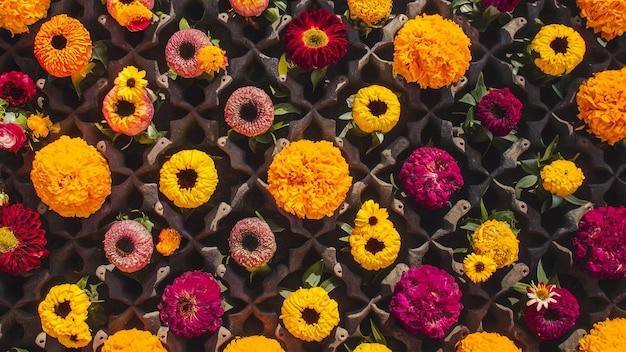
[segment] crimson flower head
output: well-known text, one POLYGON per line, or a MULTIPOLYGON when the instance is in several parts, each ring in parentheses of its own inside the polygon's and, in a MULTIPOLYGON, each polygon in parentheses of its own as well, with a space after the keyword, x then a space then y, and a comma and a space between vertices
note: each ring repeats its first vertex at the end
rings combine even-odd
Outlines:
POLYGON ((26 136, 23 128, 19 124, 15 123, 4 123, 0 122, 0 149, 6 149, 13 153, 17 153, 26 141, 26 136))
POLYGON ((486 8, 490 6, 494 6, 500 12, 509 12, 513 11, 518 4, 520 0, 482 0, 482 5, 486 8))
POLYGON ((40 268, 41 258, 48 256, 48 251, 45 247, 47 242, 45 236, 45 232, 41 227, 40 214, 28 208, 24 208, 22 204, 17 204, 13 205, 5 204, 0 207, 0 271, 15 276, 26 273, 33 269, 40 268))
POLYGON ((502 137, 508 135, 515 127, 522 117, 522 102, 513 95, 508 88, 490 90, 487 94, 482 97, 478 105, 476 117, 481 123, 487 129, 496 137, 502 137))
POLYGON ((343 23, 339 17, 323 9, 319 9, 311 11, 304 11, 287 25, 283 39, 286 44, 286 50, 291 62, 304 70, 308 70, 312 68, 325 68, 331 63, 336 63, 347 54, 348 39, 347 38, 347 26, 343 23))
POLYGON ((556 296, 556 300, 547 307, 537 310, 534 305, 527 306, 525 313, 525 323, 535 334, 540 340, 550 340, 559 338, 574 326, 579 315, 579 305, 575 297, 567 290, 563 288, 554 288, 553 291, 556 296))
POLYGON ((36 93, 36 88, 33 81, 28 74, 18 71, 9 71, 0 74, 0 98, 6 101, 12 106, 19 106, 33 99, 36 93))

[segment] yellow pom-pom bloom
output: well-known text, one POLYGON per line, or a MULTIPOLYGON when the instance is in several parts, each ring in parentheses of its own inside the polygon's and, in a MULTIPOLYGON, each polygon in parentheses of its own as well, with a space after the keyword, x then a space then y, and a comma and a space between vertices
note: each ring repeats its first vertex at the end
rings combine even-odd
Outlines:
POLYGON ((241 337, 236 338, 231 341, 226 347, 223 352, 247 352, 252 351, 275 352, 285 352, 278 341, 274 339, 256 335, 255 336, 241 337))
POLYGON ((158 252, 164 256, 169 256, 173 254, 179 247, 181 242, 182 237, 180 233, 176 229, 170 228, 166 228, 161 231, 158 237, 159 241, 155 247, 158 252))
POLYGON ((370 133, 377 131, 384 133, 388 132, 396 125, 399 120, 401 108, 398 98, 392 91, 385 87, 377 85, 373 85, 368 87, 362 88, 356 93, 352 108, 352 115, 355 123, 363 132, 370 133))
POLYGON ((522 350, 517 347, 510 339, 497 333, 481 332, 478 332, 470 334, 456 344, 456 352, 521 352, 522 350))
POLYGON ((549 165, 543 167, 540 173, 543 188, 553 194, 558 196, 563 197, 573 194, 582 184, 585 177, 581 169, 577 167, 574 162, 566 160, 555 160, 549 165))
POLYGON ((210 75, 217 73, 223 69, 227 66, 227 60, 226 53, 220 47, 213 45, 208 45, 198 50, 197 58, 200 69, 210 75))
POLYGON ((363 343, 359 345, 352 351, 355 352, 391 352, 393 351, 386 346, 382 344, 378 343, 363 343))
POLYGON ((577 0, 576 2, 580 10, 581 17, 586 18, 586 28, 593 28, 595 33, 600 33, 605 40, 612 40, 617 36, 621 36, 626 30, 626 1, 622 0, 577 0))
POLYGON ((487 281, 496 270, 497 266, 494 260, 488 256, 472 253, 465 257, 463 263, 463 267, 465 274, 469 277, 472 282, 477 283, 483 282, 487 281))
POLYGON ((349 238, 351 253, 356 262, 360 264, 365 270, 379 270, 387 267, 393 263, 396 259, 400 250, 401 244, 401 240, 400 235, 389 220, 382 220, 373 231, 368 227, 355 227, 349 238))
POLYGON ((41 113, 31 114, 27 119, 27 127, 31 130, 34 137, 37 138, 43 138, 47 137, 53 124, 49 117, 45 116, 41 113))
POLYGON ((13 35, 22 33, 29 32, 28 26, 47 16, 47 12, 50 5, 51 0, 30 0, 26 1, 22 0, 4 0, 0 2, 0 27, 9 30, 13 35))
POLYGON ((218 175, 212 158, 204 152, 197 150, 184 150, 175 154, 167 161, 163 165, 160 171, 160 181, 159 188, 161 192, 177 206, 183 208, 195 208, 207 202, 215 191, 218 181, 218 175))
POLYGON ((392 10, 393 0, 347 0, 348 6, 350 13, 350 17, 358 18, 371 27, 376 26, 381 22, 388 18, 392 10))
POLYGON ((579 33, 572 28, 561 24, 553 24, 543 26, 532 41, 530 47, 538 56, 534 61, 535 65, 544 73, 549 75, 556 76, 569 73, 582 62, 586 49, 585 41, 579 33))
POLYGON ((314 287, 309 289, 301 288, 289 295, 285 300, 281 308, 281 314, 280 319, 282 319, 286 329, 295 337, 308 342, 313 341, 320 342, 327 337, 339 322, 338 303, 329 297, 327 292, 322 288, 318 287, 314 287))
POLYGON ((104 343, 101 352, 125 352, 129 351, 154 352, 167 352, 158 337, 147 331, 139 330, 134 328, 129 330, 121 330, 110 336, 108 338, 104 343))
POLYGON ((71 138, 67 136, 62 137, 39 150, 35 155, 30 177, 37 194, 48 207, 65 217, 87 217, 99 210, 106 198, 111 192, 111 175, 107 161, 94 147, 89 145, 82 138, 71 138))
POLYGON ((595 324, 589 334, 582 338, 579 342, 579 347, 578 351, 583 352, 619 352, 626 351, 626 341, 623 337, 624 333, 626 330, 626 318, 616 318, 614 319, 607 319, 601 322, 595 324))
POLYGON ((485 256, 490 258, 496 263, 496 267, 499 269, 514 262, 518 259, 519 247, 519 241, 510 227, 506 222, 495 220, 487 220, 478 227, 472 235, 471 244, 476 254, 485 256))
POLYGON ((86 293, 76 285, 72 284, 63 284, 52 287, 42 302, 38 305, 38 312, 41 322, 43 331, 50 336, 58 339, 60 343, 69 348, 78 348, 86 346, 91 340, 91 335, 86 321, 88 314, 88 309, 91 303, 86 293))

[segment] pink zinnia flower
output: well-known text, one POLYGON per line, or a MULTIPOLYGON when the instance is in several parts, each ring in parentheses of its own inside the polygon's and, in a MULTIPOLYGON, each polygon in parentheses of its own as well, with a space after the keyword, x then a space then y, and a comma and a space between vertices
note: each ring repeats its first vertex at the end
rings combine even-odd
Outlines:
POLYGON ((522 103, 510 91, 508 87, 501 89, 493 89, 483 96, 478 104, 478 108, 476 114, 476 119, 496 137, 502 137, 507 135, 514 129, 521 118, 522 114, 522 103))
POLYGON ((165 55, 168 67, 182 77, 187 78, 194 78, 200 76, 203 72, 198 62, 198 51, 207 45, 212 45, 208 36, 200 30, 194 29, 185 29, 174 33, 169 39, 165 49, 165 55))
POLYGON ((16 153, 22 147, 26 140, 26 136, 24 131, 20 124, 12 123, 4 123, 0 122, 0 148, 6 149, 11 152, 16 153))
POLYGON ((33 81, 28 74, 18 71, 11 71, 0 74, 0 98, 6 101, 12 106, 18 106, 24 104, 34 98, 36 91, 36 87, 33 81))
POLYGON ((173 283, 165 288, 161 301, 158 305, 161 320, 175 335, 187 338, 197 337, 205 333, 214 333, 222 324, 221 317, 224 311, 221 305, 221 288, 211 274, 199 271, 184 272, 180 277, 176 278, 173 283))
POLYGON ((33 269, 40 268, 41 258, 48 255, 48 251, 45 247, 47 242, 45 236, 45 232, 41 227, 40 214, 28 208, 24 208, 22 204, 10 205, 6 203, 0 207, 0 271, 15 276, 26 273, 33 269))
POLYGON ((251 137, 257 136, 266 132, 271 126, 274 120, 274 109, 272 101, 270 97, 266 92, 259 88, 251 86, 247 86, 239 88, 232 93, 226 103, 224 111, 224 117, 227 124, 235 131, 246 136, 251 137))
POLYGON ((233 259, 239 264, 245 267, 249 270, 254 270, 266 264, 272 257, 276 249, 276 244, 275 237, 268 224, 264 221, 255 217, 241 219, 234 225, 231 231, 229 239, 230 253, 233 259))
POLYGON ((452 193, 458 190, 463 186, 464 182, 460 172, 460 169, 450 154, 444 150, 432 147, 421 147, 412 152, 408 159, 403 165, 399 174, 399 178, 403 187, 415 201, 425 208, 432 210, 440 209, 447 203, 450 198, 452 193))
POLYGON ((520 0, 482 0, 482 3, 485 8, 492 6, 496 7, 499 12, 509 12, 513 11, 518 4, 520 0))
POLYGON ((576 299, 568 290, 561 288, 554 288, 554 292, 559 295, 555 303, 551 303, 549 307, 536 310, 534 306, 528 306, 525 312, 525 323, 535 334, 540 340, 550 340, 559 338, 574 326, 579 315, 579 305, 576 299))
POLYGON ((104 241, 104 251, 107 259, 121 271, 126 272, 134 272, 143 268, 149 263, 154 247, 151 235, 145 227, 136 221, 132 220, 122 220, 114 223, 105 234, 104 241))
POLYGON ((450 327, 456 323, 463 307, 461 303, 462 294, 453 277, 445 271, 430 265, 423 265, 419 267, 411 267, 408 271, 403 273, 399 282, 395 285, 393 295, 389 306, 391 315, 403 324, 405 329, 412 334, 421 333, 431 338, 443 338, 450 327))

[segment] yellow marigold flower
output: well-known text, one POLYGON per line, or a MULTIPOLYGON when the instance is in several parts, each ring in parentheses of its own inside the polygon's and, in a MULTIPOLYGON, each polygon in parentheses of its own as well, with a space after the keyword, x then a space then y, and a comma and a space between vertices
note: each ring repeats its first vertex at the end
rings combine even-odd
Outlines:
POLYGON ((365 270, 379 270, 387 267, 393 263, 396 259, 400 250, 401 244, 401 240, 400 235, 389 220, 384 220, 379 223, 375 230, 370 230, 369 227, 355 227, 349 238, 351 253, 356 262, 360 264, 365 270))
POLYGON ((626 67, 619 70, 607 70, 595 74, 580 85, 576 98, 578 108, 580 112, 578 118, 583 120, 589 127, 589 131, 601 140, 613 145, 626 137, 626 67))
POLYGON ((386 346, 382 344, 378 343, 362 343, 356 347, 353 351, 354 352, 391 352, 393 351, 386 346))
POLYGON ((481 332, 476 332, 471 334, 470 334, 456 344, 456 352, 495 352, 493 351, 502 352, 521 352, 522 350, 517 347, 512 340, 505 336, 503 336, 497 333, 481 332))
POLYGON ((156 247, 157 251, 164 256, 170 256, 179 248, 181 241, 182 236, 180 234, 176 229, 170 228, 166 228, 161 231, 159 235, 159 241, 156 247))
POLYGON ((379 24, 383 21, 388 18, 392 10, 393 0, 348 0, 347 2, 350 13, 350 17, 354 18, 358 18, 367 24, 368 26, 373 27, 379 24))
POLYGON ((13 35, 22 33, 29 32, 28 26, 47 16, 47 12, 50 5, 50 0, 30 0, 26 1, 20 0, 3 0, 0 4, 0 27, 9 30, 13 35))
POLYGON ((477 283, 483 282, 487 281, 496 270, 497 269, 495 261, 491 258, 487 256, 483 255, 479 255, 472 253, 465 257, 463 263, 463 267, 465 274, 469 277, 472 282, 477 283))
POLYGON ((146 74, 146 70, 138 70, 137 67, 131 65, 126 67, 121 71, 120 71, 114 81, 114 84, 117 88, 117 95, 126 100, 131 100, 141 98, 144 96, 148 82, 145 78, 146 74))
POLYGON ((360 89, 356 95, 352 107, 352 113, 354 121, 361 130, 367 133, 378 131, 385 133, 389 132, 397 123, 399 119, 401 110, 398 98, 392 91, 385 87, 377 85, 373 85, 360 89))
POLYGON ((219 46, 212 45, 208 45, 198 50, 197 58, 200 69, 210 75, 217 73, 221 70, 226 68, 227 62, 226 52, 222 50, 219 46))
POLYGON ((331 216, 344 200, 352 182, 352 178, 349 174, 349 167, 338 148, 334 147, 332 143, 327 141, 314 142, 309 140, 299 140, 288 145, 275 156, 268 170, 268 190, 280 208, 301 218, 320 219, 326 216, 331 216))
POLYGON ((280 319, 282 319, 286 329, 295 337, 308 342, 315 341, 320 342, 329 335, 334 328, 338 325, 340 319, 337 302, 329 297, 328 293, 322 288, 318 287, 314 287, 309 289, 301 288, 289 295, 285 300, 281 308, 281 314, 280 319))
POLYGON ((626 318, 616 318, 614 319, 607 319, 601 322, 595 324, 589 334, 582 338, 579 342, 579 347, 578 351, 583 352, 621 352, 626 350, 626 341, 623 337, 623 335, 626 330, 626 318))
POLYGON ((513 263, 518 259, 519 247, 519 241, 514 233, 506 222, 495 220, 488 220, 481 224, 474 232, 472 236, 471 243, 475 253, 479 255, 483 255, 489 257, 495 262, 498 269, 513 263))
POLYGON ((355 227, 365 228, 371 231, 376 231, 377 228, 386 221, 388 220, 389 215, 386 208, 380 208, 379 204, 372 200, 366 200, 362 205, 356 215, 355 222, 355 227))
POLYGON ((212 158, 204 152, 197 150, 184 150, 175 154, 167 161, 163 165, 160 171, 160 183, 159 188, 161 192, 177 206, 183 208, 195 208, 207 202, 215 191, 218 181, 218 175, 212 158))
POLYGON ((49 117, 45 116, 41 113, 32 114, 28 117, 27 122, 27 127, 31 130, 34 137, 37 138, 43 138, 47 137, 53 124, 49 117))
POLYGON ((149 9, 139 1, 134 1, 128 4, 124 4, 121 0, 116 7, 111 14, 120 25, 126 27, 130 25, 135 22, 142 22, 151 20, 153 15, 152 11, 149 9))
POLYGON ((539 55, 534 61, 535 65, 544 73, 549 75, 556 76, 569 73, 582 62, 586 49, 585 41, 577 31, 570 27, 559 24, 550 24, 542 27, 530 44, 531 49, 539 55))
POLYGON ((106 198, 111 192, 111 175, 107 161, 94 147, 89 145, 82 138, 72 138, 62 135, 59 139, 45 146, 35 153, 30 177, 38 197, 53 210, 65 217, 87 217, 99 210, 106 198))
POLYGON ((606 0, 602 1, 596 0, 577 0, 576 2, 580 10, 581 17, 586 18, 586 28, 593 28, 595 33, 600 33, 605 40, 611 40, 617 36, 621 36, 626 30, 626 1, 622 0, 606 0))
POLYGON ((558 196, 563 197, 573 194, 582 184, 585 177, 581 169, 577 167, 574 162, 566 160, 555 160, 549 165, 543 167, 540 173, 543 188, 553 194, 558 196))
POLYGON ((398 32, 394 41, 394 48, 393 69, 409 82, 418 82, 421 88, 440 88, 451 84, 459 80, 469 67, 471 57, 470 48, 470 40, 460 27, 452 21, 444 18, 437 14, 433 15, 424 14, 406 22, 398 32))
POLYGON ((256 335, 254 336, 242 337, 238 337, 232 340, 226 347, 223 352, 247 352, 252 351, 275 352, 285 352, 278 341, 274 339, 263 336, 256 335))
POLYGON ((100 352, 115 352, 138 351, 145 352, 167 352, 158 337, 153 335, 149 332, 134 328, 129 330, 121 330, 108 337, 108 338, 104 343, 100 352))
POLYGON ((38 312, 42 325, 42 330, 51 337, 58 339, 60 343, 69 348, 78 348, 86 346, 91 340, 91 335, 86 321, 88 314, 88 309, 91 303, 86 293, 75 284, 61 284, 51 288, 45 298, 38 306, 38 312))

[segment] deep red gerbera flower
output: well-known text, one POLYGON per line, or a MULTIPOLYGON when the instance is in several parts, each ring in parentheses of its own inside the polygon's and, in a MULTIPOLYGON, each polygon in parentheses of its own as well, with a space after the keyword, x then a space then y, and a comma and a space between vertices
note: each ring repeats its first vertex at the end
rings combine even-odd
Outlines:
POLYGON ((347 36, 347 26, 335 15, 330 13, 323 9, 319 9, 308 12, 304 11, 287 25, 283 39, 286 43, 286 51, 290 58, 290 61, 304 70, 308 70, 312 68, 322 68, 326 67, 331 63, 336 63, 346 54, 348 45, 347 36))
POLYGON ((45 232, 41 227, 40 217, 38 213, 28 208, 24 208, 22 204, 18 204, 12 205, 6 204, 0 207, 0 271, 9 273, 14 276, 28 272, 32 269, 40 267, 41 258, 48 255, 48 251, 45 247, 47 242, 44 236, 45 232))

